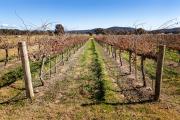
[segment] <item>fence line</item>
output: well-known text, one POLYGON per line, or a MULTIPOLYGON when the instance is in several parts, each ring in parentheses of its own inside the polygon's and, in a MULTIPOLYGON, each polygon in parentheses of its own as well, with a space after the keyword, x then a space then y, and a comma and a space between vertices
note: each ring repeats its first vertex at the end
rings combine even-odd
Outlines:
MULTIPOLYGON (((27 97, 32 99, 34 96, 32 81, 30 69, 30 66, 29 62, 27 49, 26 42, 19 42, 18 45, 20 52, 20 53, 23 69, 25 83, 26 95, 27 97)), ((45 60, 45 56, 43 57, 42 58, 40 72, 39 77, 42 83, 42 85, 46 84, 44 82, 44 75, 45 77, 48 73, 51 80, 52 74, 52 70, 55 69, 55 74, 57 71, 57 66, 61 63, 65 64, 64 63, 65 58, 66 58, 68 62, 69 58, 72 54, 72 52, 75 53, 78 49, 84 45, 84 43, 79 45, 74 45, 74 46, 70 48, 69 47, 67 51, 66 51, 66 57, 64 56, 61 57, 63 58, 59 61, 57 61, 57 56, 58 58, 61 54, 63 54, 61 55, 65 54, 65 53, 58 54, 55 55, 55 65, 52 66, 52 62, 53 60, 50 55, 48 56, 49 62, 49 67, 48 72, 47 70, 44 74, 43 71, 45 60)))
MULTIPOLYGON (((154 100, 157 101, 159 100, 161 91, 161 86, 163 71, 163 66, 165 54, 165 50, 166 46, 164 45, 159 45, 158 47, 159 49, 157 50, 159 50, 157 54, 157 63, 156 72, 155 87, 154 100)), ((116 60, 117 52, 116 50, 118 49, 117 47, 103 42, 97 41, 111 57, 116 60)), ((141 67, 143 79, 143 86, 146 87, 147 85, 145 77, 144 62, 146 58, 144 57, 146 56, 141 56, 141 67)), ((133 54, 130 50, 129 53, 129 72, 131 75, 132 71, 132 54, 133 54)), ((119 60, 122 67, 122 59, 121 52, 123 51, 119 50, 119 58, 120 56, 119 60)), ((135 69, 135 78, 137 78, 137 69, 135 69)), ((153 84, 153 79, 152 81, 152 86, 153 84)), ((137 65, 136 63, 135 65, 137 65)))

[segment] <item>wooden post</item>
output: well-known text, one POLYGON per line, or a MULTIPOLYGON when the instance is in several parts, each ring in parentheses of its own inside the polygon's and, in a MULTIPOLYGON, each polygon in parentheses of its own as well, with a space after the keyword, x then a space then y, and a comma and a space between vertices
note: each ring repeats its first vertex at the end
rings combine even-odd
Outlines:
POLYGON ((108 45, 106 43, 106 52, 108 52, 108 45))
POLYGON ((102 42, 104 51, 106 51, 106 45, 107 44, 103 43, 102 42))
POLYGON ((135 64, 134 63, 135 73, 135 79, 138 80, 137 69, 137 53, 135 51, 135 56, 134 60, 135 64))
POLYGON ((69 48, 65 51, 67 51, 66 57, 66 61, 68 61, 69 57, 69 48))
POLYGON ((111 52, 110 49, 110 45, 108 45, 108 50, 110 52, 108 52, 110 56, 111 52))
POLYGON ((57 56, 56 54, 55 61, 55 73, 57 73, 57 56))
POLYGON ((68 55, 69 58, 71 55, 71 48, 68 49, 69 53, 68 51, 69 54, 68 55))
POLYGON ((159 47, 159 51, 157 59, 157 62, 156 75, 155 90, 155 95, 154 100, 157 101, 158 101, 160 96, 161 90, 161 84, 163 72, 163 67, 165 52, 165 45, 160 45, 159 47))
POLYGON ((73 48, 73 52, 75 55, 76 50, 76 46, 74 44, 73 48))
POLYGON ((146 87, 147 87, 147 86, 145 75, 144 64, 145 58, 146 60, 145 56, 141 56, 141 69, 143 82, 143 86, 146 87))
POLYGON ((43 55, 42 58, 40 70, 40 74, 39 77, 40 75, 40 80, 42 84, 43 87, 44 85, 44 77, 43 79, 44 75, 43 77, 43 72, 45 60, 45 55, 43 55))
POLYGON ((64 52, 63 50, 61 55, 62 57, 62 62, 64 66, 64 61, 63 52, 64 52))
POLYGON ((51 70, 52 66, 51 61, 51 56, 49 54, 49 77, 51 78, 52 71, 51 70))
POLYGON ((18 51, 17 55, 18 53, 18 60, 20 60, 20 53, 19 46, 17 51, 18 51))
POLYGON ((8 55, 9 51, 8 53, 9 49, 7 47, 5 50, 5 55, 6 55, 5 59, 5 63, 4 66, 6 66, 9 60, 9 53, 8 55))
POLYGON ((78 49, 79 43, 78 45, 77 43, 76 48, 76 52, 78 49))
POLYGON ((117 56, 116 49, 114 46, 114 57, 116 61, 117 56))
POLYGON ((34 96, 33 88, 32 84, 32 80, 31 75, 29 61, 28 54, 26 44, 26 42, 22 41, 24 42, 19 42, 18 45, 20 52, 22 64, 24 74, 25 84, 26 92, 26 96, 29 98, 33 98, 34 96))
POLYGON ((41 49, 41 45, 39 41, 38 44, 39 52, 41 49))
POLYGON ((135 39, 134 43, 135 41, 134 45, 135 43, 135 48, 134 46, 135 50, 134 63, 135 73, 135 80, 138 80, 137 71, 137 39, 135 39))
POLYGON ((72 52, 72 48, 69 48, 69 57, 70 57, 72 53, 70 52, 72 52))
POLYGON ((129 74, 133 73, 132 72, 132 51, 129 51, 129 74))
POLYGON ((122 52, 119 48, 119 60, 121 67, 122 65, 122 57, 121 52, 122 52))
POLYGON ((113 46, 111 44, 111 55, 113 59, 113 46))

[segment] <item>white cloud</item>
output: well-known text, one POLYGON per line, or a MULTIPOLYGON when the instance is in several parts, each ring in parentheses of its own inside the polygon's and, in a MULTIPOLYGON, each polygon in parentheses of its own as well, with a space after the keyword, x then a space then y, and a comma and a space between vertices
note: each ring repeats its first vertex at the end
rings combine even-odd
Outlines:
POLYGON ((10 29, 19 28, 15 25, 11 25, 4 23, 2 24, 0 24, 0 28, 10 29))
POLYGON ((3 24, 0 26, 7 27, 10 25, 8 24, 3 24))

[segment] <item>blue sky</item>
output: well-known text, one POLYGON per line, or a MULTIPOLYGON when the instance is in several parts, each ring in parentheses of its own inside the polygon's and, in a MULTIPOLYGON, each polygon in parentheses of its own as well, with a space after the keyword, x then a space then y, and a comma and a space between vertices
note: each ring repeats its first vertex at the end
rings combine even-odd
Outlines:
POLYGON ((147 29, 154 29, 158 27, 165 22, 171 19, 175 18, 180 19, 180 0, 0 0, 0 26, 16 26, 20 27, 24 25, 22 23, 15 13, 15 11, 24 20, 27 25, 35 25, 39 26, 43 23, 47 21, 47 22, 51 22, 62 23, 66 29, 70 30, 75 29, 89 29, 99 27, 105 28, 113 26, 120 26, 127 27, 131 26, 135 23, 144 23, 143 27, 147 29))

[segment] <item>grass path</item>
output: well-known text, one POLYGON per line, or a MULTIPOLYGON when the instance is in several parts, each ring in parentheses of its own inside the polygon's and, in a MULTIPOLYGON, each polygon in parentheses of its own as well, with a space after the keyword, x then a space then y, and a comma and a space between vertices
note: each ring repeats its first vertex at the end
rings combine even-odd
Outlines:
POLYGON ((76 54, 72 56, 70 60, 63 66, 59 66, 59 74, 53 76, 51 80, 46 81, 47 83, 45 87, 41 87, 37 89, 38 93, 35 94, 35 99, 31 102, 27 100, 24 100, 13 103, 8 104, 0 105, 0 112, 1 116, 0 119, 20 119, 25 120, 34 119, 38 120, 39 119, 45 120, 51 119, 55 120, 59 119, 66 120, 87 120, 91 119, 98 120, 115 120, 113 119, 124 120, 149 119, 155 120, 156 119, 173 119, 178 120, 178 111, 172 108, 168 110, 166 104, 162 103, 151 103, 132 105, 119 105, 115 103, 122 103, 127 100, 126 96, 121 92, 122 88, 121 89, 119 81, 124 79, 120 74, 118 66, 116 62, 106 55, 100 45, 93 40, 89 40, 76 54))

